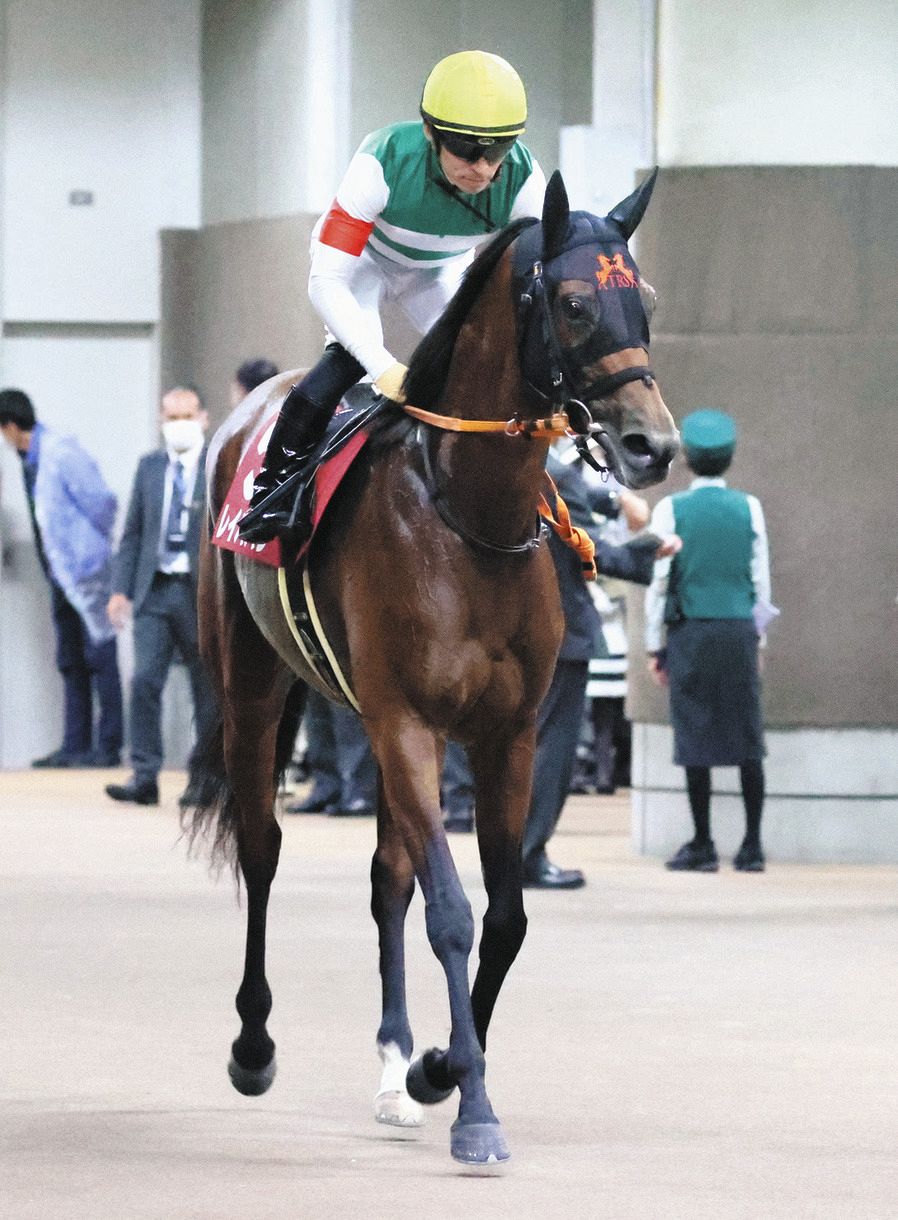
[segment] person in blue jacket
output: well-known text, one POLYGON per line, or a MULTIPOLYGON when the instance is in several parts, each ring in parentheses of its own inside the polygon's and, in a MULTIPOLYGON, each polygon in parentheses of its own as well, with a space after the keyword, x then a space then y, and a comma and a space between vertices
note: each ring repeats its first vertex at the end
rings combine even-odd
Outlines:
POLYGON ((112 580, 112 537, 117 505, 116 497, 107 486, 97 464, 73 436, 59 434, 38 422, 31 398, 18 388, 0 390, 0 432, 19 455, 39 560, 50 586, 52 612, 57 645, 56 663, 64 685, 64 727, 62 744, 48 755, 34 761, 36 767, 118 766, 123 740, 122 696, 115 633, 105 613, 112 580), (99 713, 94 737, 95 695, 99 713))

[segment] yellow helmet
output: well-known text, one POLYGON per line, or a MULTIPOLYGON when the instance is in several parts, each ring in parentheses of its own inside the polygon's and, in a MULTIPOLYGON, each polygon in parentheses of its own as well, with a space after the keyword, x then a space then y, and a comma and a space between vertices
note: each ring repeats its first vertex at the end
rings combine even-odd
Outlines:
POLYGON ((422 117, 439 131, 510 140, 524 132, 527 115, 526 95, 522 81, 513 67, 498 55, 475 50, 455 53, 444 58, 433 68, 425 84, 421 102, 422 117))

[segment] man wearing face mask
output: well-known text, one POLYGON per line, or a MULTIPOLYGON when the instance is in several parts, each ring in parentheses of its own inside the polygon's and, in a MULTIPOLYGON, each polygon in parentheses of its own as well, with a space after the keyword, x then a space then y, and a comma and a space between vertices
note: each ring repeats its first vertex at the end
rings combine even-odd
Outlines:
POLYGON ((132 778, 128 783, 107 785, 106 793, 114 799, 144 805, 159 804, 157 777, 163 761, 161 725, 162 693, 176 649, 189 671, 197 736, 201 739, 213 717, 212 693, 199 655, 196 614, 196 588, 200 530, 205 506, 204 458, 207 414, 195 389, 175 386, 162 397, 161 424, 164 448, 143 456, 138 466, 114 573, 113 592, 107 607, 109 620, 120 631, 133 614, 134 669, 130 707, 132 778))

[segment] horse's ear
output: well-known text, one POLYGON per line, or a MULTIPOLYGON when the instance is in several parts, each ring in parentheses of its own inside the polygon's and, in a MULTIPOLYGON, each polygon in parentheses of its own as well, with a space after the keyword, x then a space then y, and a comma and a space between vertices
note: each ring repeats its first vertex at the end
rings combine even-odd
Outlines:
POLYGON ((545 192, 542 219, 543 249, 542 256, 544 262, 548 262, 562 252, 567 238, 570 214, 568 197, 560 171, 555 170, 550 178, 545 192))
POLYGON ((651 197, 656 181, 659 167, 655 167, 635 191, 622 201, 616 205, 608 215, 607 219, 615 222, 620 229, 625 240, 628 240, 642 219, 651 197))

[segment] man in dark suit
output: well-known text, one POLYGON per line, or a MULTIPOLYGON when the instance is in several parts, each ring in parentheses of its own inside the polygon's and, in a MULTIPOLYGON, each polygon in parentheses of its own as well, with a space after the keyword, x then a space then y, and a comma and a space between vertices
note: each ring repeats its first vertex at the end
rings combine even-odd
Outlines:
POLYGON ((109 619, 120 630, 133 613, 134 656, 135 666, 131 689, 130 722, 133 777, 127 784, 108 784, 105 792, 115 800, 153 806, 159 802, 157 777, 163 761, 161 726, 162 693, 176 649, 187 667, 191 685, 197 734, 201 738, 214 716, 211 690, 199 655, 196 608, 196 593, 199 539, 205 504, 205 435, 208 419, 196 390, 177 386, 162 397, 161 427, 165 447, 144 456, 139 462, 113 577, 113 593, 108 604, 109 619))
MULTIPOLYGON (((586 884, 582 871, 560 868, 549 860, 545 850, 558 822, 569 791, 584 708, 589 661, 601 648, 601 620, 586 584, 579 556, 550 530, 549 543, 558 579, 565 625, 565 633, 551 685, 539 709, 532 795, 522 843, 523 883, 526 888, 575 889, 586 884)), ((546 466, 568 508, 572 522, 589 533, 595 544, 597 569, 610 576, 646 585, 651 581, 656 556, 671 554, 679 542, 673 539, 660 540, 653 535, 639 536, 622 546, 614 546, 603 540, 591 512, 589 491, 580 473, 573 465, 564 465, 552 450, 546 466)))

